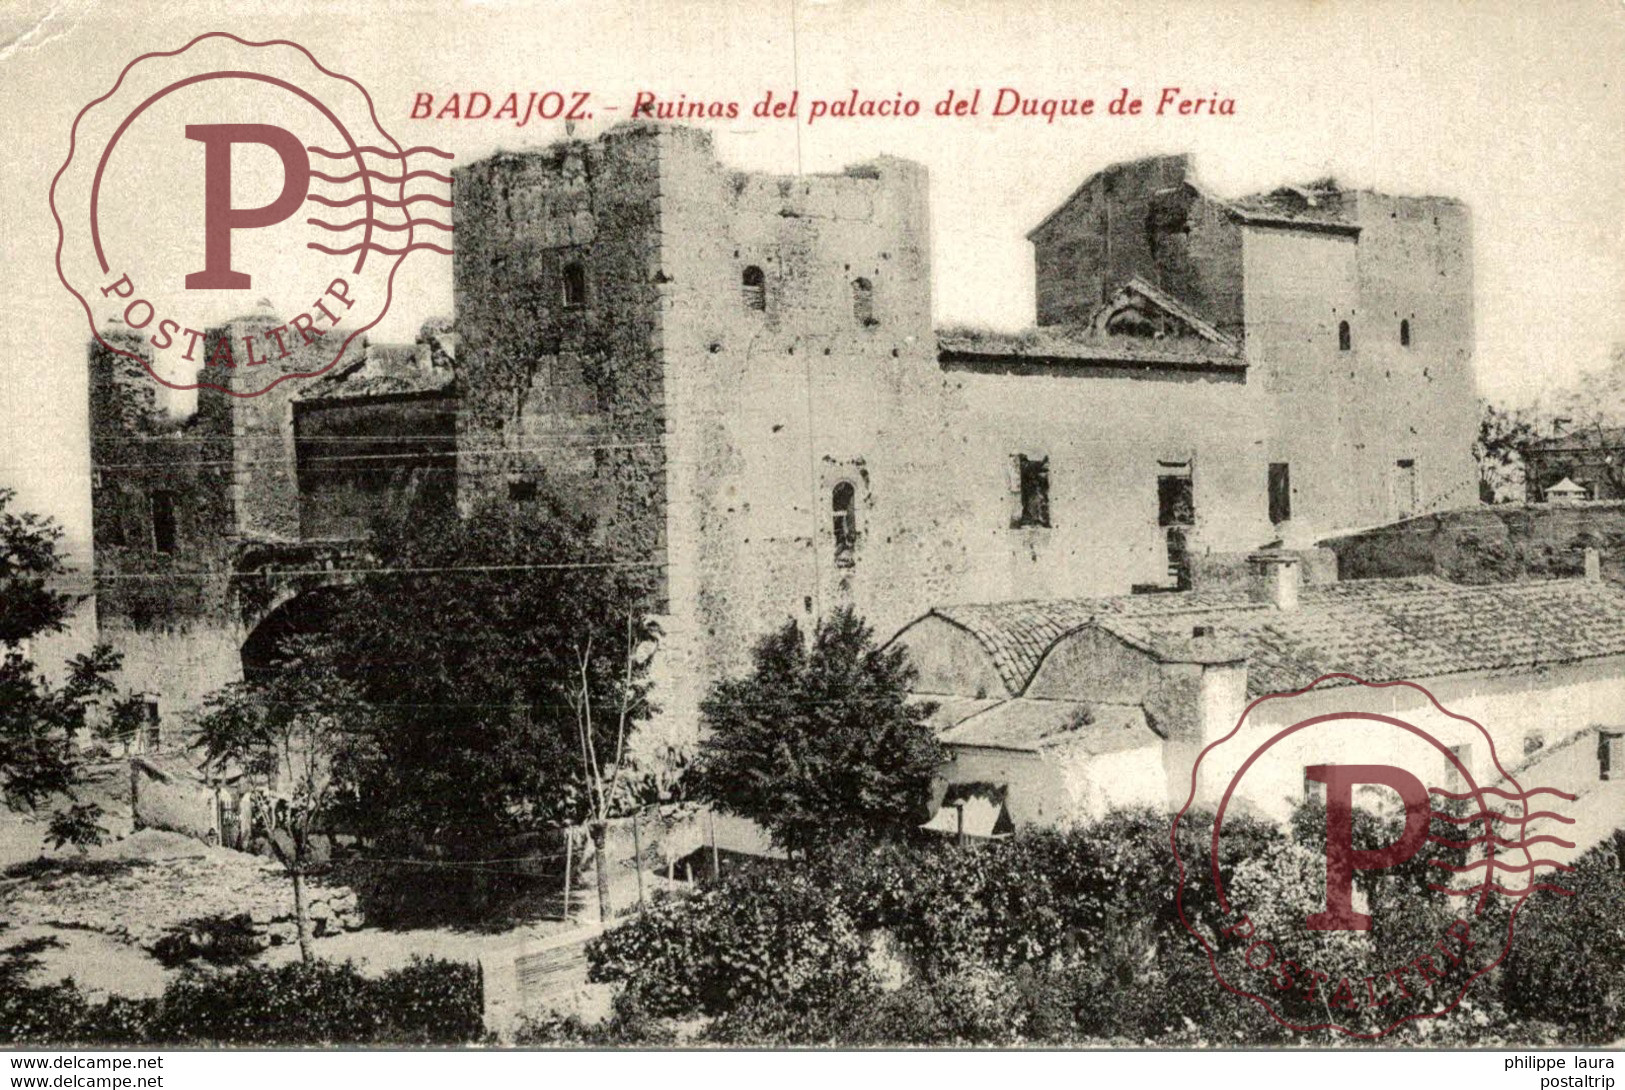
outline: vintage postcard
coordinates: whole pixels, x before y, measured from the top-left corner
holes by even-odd
[[[230,1048],[1148,1050],[1172,1065],[1206,1053],[1486,1049],[1510,1085],[1607,1087],[1625,1019],[1625,415],[1625,6],[1585,3],[788,0],[309,0],[191,5],[20,0],[0,15],[0,105],[8,138],[0,468],[0,1042],[20,1055]]]

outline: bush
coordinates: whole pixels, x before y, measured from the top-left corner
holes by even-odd
[[[1530,896],[1517,916],[1514,936],[1502,973],[1500,995],[1510,1013],[1559,1026],[1567,1043],[1606,1044],[1625,1036],[1625,868],[1612,845],[1602,845],[1583,855],[1570,873],[1541,872],[1539,880],[1573,891],[1570,897],[1544,890]]]
[[[611,1017],[603,1022],[590,1023],[573,1014],[565,1015],[550,1011],[522,1014],[513,1035],[513,1044],[520,1046],[548,1045],[600,1047],[633,1045],[651,1047],[668,1047],[676,1043],[677,1035],[670,1022],[653,1016],[642,1005],[634,991],[624,991],[616,997]]]
[[[166,988],[161,1016],[151,1030],[157,1041],[275,1045],[323,1043],[457,1044],[476,1039],[483,1033],[483,997],[479,969],[473,966],[434,959],[415,959],[411,965],[371,980],[362,976],[351,963],[295,963],[271,969],[253,968],[218,975],[190,974]]]
[[[464,1044],[484,1037],[482,983],[478,967],[428,958],[374,979],[364,978],[352,965],[321,962],[210,973],[189,971],[167,987],[162,1000],[113,998],[92,1003],[71,982],[35,987],[23,982],[31,952],[14,949],[0,978],[0,1043],[62,1046],[76,1044],[192,1044],[273,1045],[348,1044]]]
[[[813,1010],[793,1010],[772,1001],[746,1003],[723,1014],[706,1030],[705,1039],[712,1044],[802,1046],[812,1045],[881,1046],[901,1044],[944,1046],[995,1046],[1022,1043],[1028,1015],[1012,977],[986,968],[957,971],[928,982],[915,981],[895,991],[880,992],[867,985],[856,987]]]
[[[172,927],[153,945],[152,953],[165,967],[174,968],[196,958],[218,966],[233,966],[242,964],[254,957],[265,945],[249,917],[244,913],[230,916],[218,915],[193,919]]]
[[[372,984],[377,1003],[386,1013],[396,1032],[389,1040],[407,1043],[431,1043],[454,1044],[479,1040],[484,1033],[483,971],[479,965],[436,959],[415,958],[406,967],[386,973]]]
[[[743,869],[688,898],[660,900],[631,921],[593,940],[587,947],[591,980],[624,983],[650,1013],[657,1015],[719,1014],[745,1002],[771,1001],[793,1010],[807,1010],[854,986],[866,975],[866,948],[854,924],[837,902],[806,873],[767,867]]]

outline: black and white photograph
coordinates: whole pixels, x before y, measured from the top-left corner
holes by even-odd
[[[0,1026],[11,1086],[151,1087],[288,1081],[660,1078],[663,1055],[746,1052],[707,1083],[797,1078],[787,1051],[1075,1052],[1110,1080],[1206,1078],[1193,1053],[1222,1080],[1425,1078],[1607,1090],[1625,1031],[1625,15],[1620,3],[995,0],[617,0],[199,3],[19,0],[0,16],[0,113],[7,124],[0,439]],[[967,1069],[956,1077],[1088,1078],[1086,1067]],[[553,1066],[585,1051],[623,1052],[640,1067]]]

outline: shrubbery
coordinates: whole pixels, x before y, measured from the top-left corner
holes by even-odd
[[[686,899],[660,901],[625,925],[603,935],[588,946],[590,972],[597,981],[624,981],[642,1009],[654,1015],[719,1014],[745,1003],[769,1002],[790,1010],[809,1010],[858,986],[864,975],[865,946],[852,920],[808,874],[753,867]]]
[[[197,959],[219,966],[241,965],[258,954],[264,945],[260,940],[257,929],[246,913],[196,918],[171,927],[152,947],[153,956],[167,967],[173,968]]]
[[[1558,876],[1559,885],[1574,892],[1572,897],[1533,896],[1517,916],[1515,935],[1503,972],[1503,991],[1507,1008],[1515,1015],[1552,1024],[1562,1040],[1602,1044],[1617,1042],[1625,1032],[1625,864],[1625,837],[1612,846],[1595,848],[1577,861],[1575,871]]]
[[[668,900],[588,947],[594,979],[624,983],[616,1018],[599,1027],[537,1025],[529,1039],[601,1044],[661,1040],[660,1019],[705,1016],[704,1040],[735,1045],[1074,1043],[1087,1040],[1167,1046],[1289,1044],[1307,1039],[1216,984],[1206,953],[1179,922],[1166,816],[1148,811],[1120,813],[1076,830],[1026,833],[1006,842],[962,847],[940,841],[920,846],[847,844],[798,864],[759,864],[734,871],[688,900]],[[1509,964],[1476,983],[1456,1012],[1404,1028],[1394,1040],[1439,1045],[1610,1041],[1625,1029],[1625,888],[1612,848],[1594,850],[1566,880],[1576,898],[1537,897],[1521,912]],[[1401,918],[1387,928],[1350,937],[1371,959],[1424,949],[1451,918],[1448,907],[1413,888],[1430,877],[1421,863],[1371,879],[1365,891],[1376,916]],[[1304,851],[1272,824],[1228,820],[1220,871],[1227,885],[1247,882],[1262,867],[1280,870]],[[1181,828],[1186,914],[1210,926],[1217,918],[1198,821]],[[1300,884],[1287,883],[1280,912],[1300,913]],[[1293,1015],[1305,1022],[1329,1020],[1321,998]],[[1491,906],[1497,918],[1474,921],[1491,934],[1504,927],[1504,906]],[[874,952],[880,932],[903,973]],[[1314,1035],[1313,1044],[1359,1044],[1337,1035]],[[1384,903],[1414,906],[1409,912],[1381,911]],[[1315,814],[1298,823],[1312,832]]]
[[[29,1045],[238,1044],[252,1045],[341,1044],[463,1044],[483,1038],[483,988],[478,966],[433,959],[415,959],[411,965],[375,978],[363,977],[352,965],[321,962],[220,972],[189,972],[170,984],[161,998],[89,1000],[71,982],[34,987],[23,982],[38,946],[14,947],[0,976],[0,1043]]]

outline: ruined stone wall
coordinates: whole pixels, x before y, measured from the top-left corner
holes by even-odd
[[[944,482],[958,505],[953,531],[964,565],[946,601],[988,601],[1125,594],[1136,584],[1165,585],[1169,578],[1166,532],[1159,527],[1158,477],[1189,470],[1195,516],[1188,543],[1193,566],[1211,566],[1270,540],[1265,493],[1266,472],[1257,438],[1261,403],[1251,382],[1222,381],[1210,376],[1156,372],[1091,375],[1083,368],[1058,367],[1028,374],[949,369],[955,397],[951,480]],[[1048,459],[1050,526],[1012,527],[1019,500],[1012,456]]]
[[[1357,466],[1366,458],[1363,433],[1367,423],[1354,409],[1364,404],[1357,394],[1365,373],[1363,332],[1354,328],[1350,350],[1340,350],[1339,322],[1357,320],[1359,260],[1356,241],[1349,235],[1294,228],[1248,227],[1244,235],[1246,343],[1250,379],[1257,382],[1263,397],[1258,420],[1268,462],[1288,465],[1291,490],[1291,525],[1280,529],[1290,539],[1302,537],[1312,529],[1324,530],[1353,524],[1364,508],[1353,502],[1352,482],[1360,477]]]
[[[1188,306],[1228,335],[1240,339],[1245,336],[1243,231],[1223,203],[1200,195],[1192,186],[1186,185],[1153,197],[1146,222],[1153,264],[1150,274],[1140,274],[1148,281]]]
[[[427,514],[451,510],[454,503],[456,466],[455,445],[456,403],[444,394],[407,394],[296,402],[294,420],[297,435],[300,533],[304,540],[365,538],[378,518],[392,512]]]
[[[276,373],[299,374],[325,368],[338,348],[337,334],[330,333],[307,345],[291,327],[284,335],[288,356],[281,360],[268,350],[267,332],[286,325],[277,315],[264,310],[234,319],[205,332],[204,343],[206,350],[226,339],[233,349],[234,367],[206,364],[199,370],[202,380],[212,385],[198,389],[198,419],[202,425],[231,438],[231,479],[235,519],[232,531],[241,537],[295,541],[299,536],[299,508],[292,403],[306,380],[297,378],[271,385]],[[244,392],[265,391],[251,396],[234,396],[212,386]],[[250,357],[247,338],[254,339],[257,355]],[[248,361],[261,355],[272,357],[255,365]]]
[[[985,369],[938,362],[930,315],[929,222],[924,171],[889,158],[839,174],[785,178],[734,173],[718,163],[704,134],[674,129],[659,137],[662,329],[668,398],[670,631],[687,649],[686,670],[704,680],[744,668],[753,641],[791,616],[807,623],[849,603],[873,623],[882,641],[937,603],[1124,593],[1136,582],[1166,583],[1169,565],[1158,517],[1157,480],[1168,462],[1190,467],[1198,512],[1190,548],[1197,557],[1243,552],[1270,538],[1253,393],[1233,376],[1102,376],[1087,367]],[[1051,527],[1014,527],[1013,456],[1049,457]],[[834,490],[845,481],[857,494],[856,543],[848,552],[837,547]]]
[[[1146,226],[1154,193],[1183,185],[1189,172],[1189,157],[1184,155],[1155,157],[1113,165],[1091,176],[1054,214],[1030,234],[1035,249],[1038,324],[1081,324],[1129,276],[1150,274],[1155,267]]]
[[[297,541],[299,529],[291,402],[298,379],[255,397],[235,397],[219,389],[199,389],[196,413],[185,420],[167,416],[158,409],[157,383],[138,362],[91,343],[88,360],[93,479],[92,500],[97,619],[100,635],[124,655],[120,685],[156,697],[166,738],[177,739],[184,715],[207,693],[241,676],[240,651],[245,635],[231,576],[243,540]],[[233,347],[237,366],[199,362],[203,380],[234,389],[263,389],[269,371],[306,372],[326,363],[327,344],[299,345],[284,359],[249,366],[242,342],[282,323],[265,311],[228,322],[205,333],[200,358],[226,337]],[[110,342],[152,360],[146,341],[135,332],[115,325],[102,333]]]
[[[500,154],[459,169],[454,289],[459,339],[458,502],[465,512],[480,503],[524,503],[536,491],[575,500],[594,515],[610,559],[664,567],[664,377],[659,359],[660,282],[656,137],[648,128],[615,129],[596,142],[567,141],[533,153]]]
[[[1355,332],[1362,350],[1361,377],[1352,411],[1365,422],[1365,440],[1370,458],[1363,483],[1363,509],[1380,513],[1380,520],[1477,503],[1477,468],[1471,452],[1480,421],[1473,362],[1474,328],[1471,222],[1467,207],[1457,200],[1434,197],[1395,197],[1362,191],[1357,198],[1362,230],[1359,243],[1359,298]],[[1415,502],[1395,462],[1401,458],[1414,460]],[[1406,322],[1409,344],[1401,344],[1401,322]]]
[[[236,677],[237,624],[227,605],[234,506],[232,492],[232,445],[229,433],[212,429],[208,420],[175,420],[158,410],[157,383],[139,363],[92,341],[88,351],[93,545],[97,624],[100,636],[123,654],[120,687],[156,698],[165,735],[172,738],[182,712],[206,691]],[[137,332],[116,325],[102,332],[107,342],[151,360],[150,350]],[[158,521],[166,521],[160,506],[172,515],[173,541],[160,541]]]
[[[1092,176],[1066,203],[1029,235],[1035,246],[1037,318],[1039,325],[1086,323],[1098,306],[1131,277],[1139,277],[1192,306],[1221,329],[1239,335],[1242,323],[1241,232],[1220,204],[1203,197],[1187,182],[1190,171],[1189,156],[1161,156],[1113,165]]]
[[[1434,574],[1456,582],[1481,583],[1580,575],[1584,570],[1584,549],[1599,549],[1603,578],[1625,583],[1625,505],[1617,501],[1566,505],[1479,505],[1410,519],[1327,541],[1326,545],[1337,557],[1339,577],[1345,580]]]
[[[1469,218],[1461,203],[1443,198],[1398,198],[1362,192],[1355,196],[1361,230],[1358,238],[1303,229],[1251,226],[1246,231],[1247,351],[1273,400],[1269,461],[1291,464],[1294,521],[1321,532],[1388,521],[1417,513],[1475,502],[1477,480],[1471,450],[1478,419],[1472,365],[1472,291]],[[1341,349],[1339,326],[1349,323],[1349,349]]]
[[[944,406],[945,386],[936,361],[930,306],[930,248],[924,169],[889,157],[836,175],[778,177],[733,173],[716,162],[708,135],[673,129],[660,138],[663,347],[669,392],[672,626],[692,643],[695,673],[707,679],[742,668],[756,639],[792,616],[806,625],[844,603],[856,606],[884,639],[930,604],[952,594],[964,565],[957,496],[943,481],[947,445],[956,424]],[[856,498],[856,539],[849,552],[837,547],[833,493],[844,481]]]

